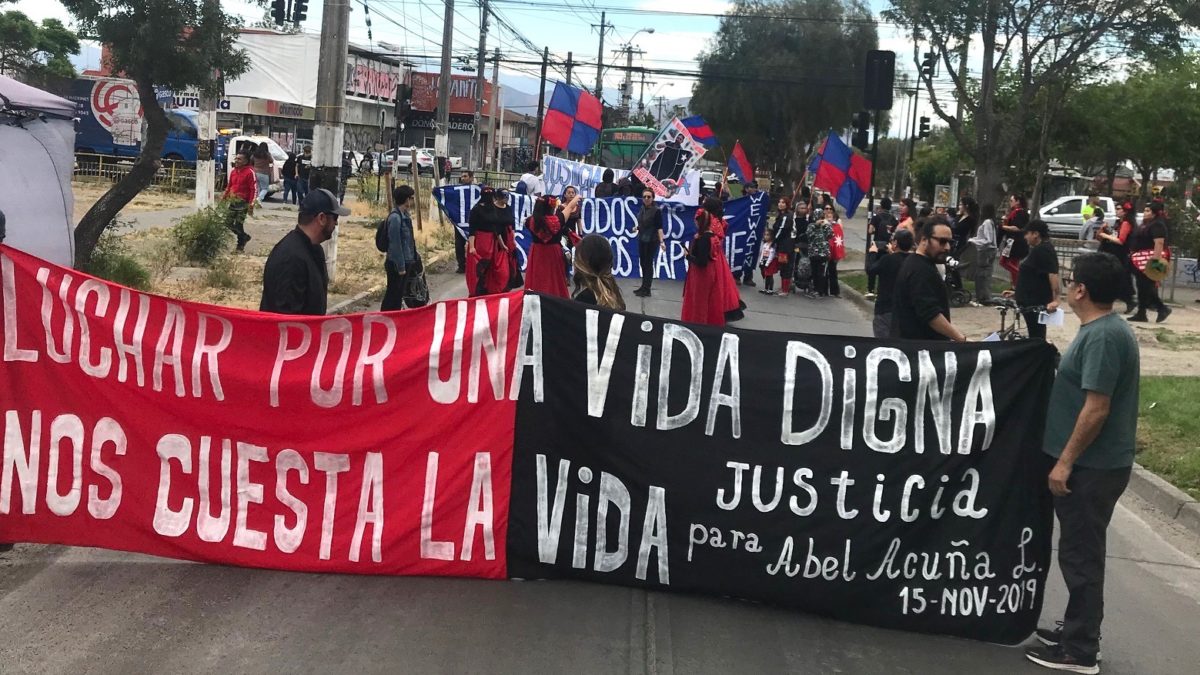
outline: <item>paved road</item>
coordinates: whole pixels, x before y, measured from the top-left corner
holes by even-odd
[[[515,582],[300,574],[193,564],[138,555],[87,549],[29,545],[0,556],[0,673],[247,672],[594,673],[972,673],[1004,675],[1045,672],[1027,663],[1015,648],[857,626],[739,601],[652,592],[574,582]],[[1174,530],[1146,506],[1129,495],[1118,510],[1110,539],[1107,621],[1104,630],[1104,672],[1146,675],[1195,673],[1200,662],[1200,545]],[[865,335],[869,325],[846,301],[766,298],[750,291],[747,328]],[[650,300],[632,297],[633,283],[622,283],[633,309],[678,317],[679,284],[660,284]],[[444,274],[436,279],[434,297],[442,300],[461,294],[462,277]],[[1046,622],[1065,604],[1061,580],[1053,570],[1046,607]]]

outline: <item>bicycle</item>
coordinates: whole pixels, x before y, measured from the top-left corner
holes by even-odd
[[[1012,298],[1001,298],[996,301],[996,308],[1000,313],[1000,328],[996,334],[1000,341],[1013,341],[1027,339],[1026,331],[1022,329],[1022,318],[1024,313],[1040,313],[1046,310],[1046,306],[1020,307]],[[1010,312],[1014,313],[1013,319],[1011,323],[1006,322]]]

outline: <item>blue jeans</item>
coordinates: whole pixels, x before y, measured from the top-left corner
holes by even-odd
[[[283,181],[283,198],[285,203],[299,204],[299,190],[298,179],[292,178],[285,178]]]
[[[304,199],[308,193],[309,189],[309,180],[306,176],[305,178],[296,178],[296,186],[300,201]]]
[[[269,176],[266,174],[256,173],[258,192],[257,196],[259,201],[263,201],[265,198],[269,188]]]

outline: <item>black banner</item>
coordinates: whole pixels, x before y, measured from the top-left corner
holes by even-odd
[[[945,344],[718,329],[608,312],[565,301],[530,295],[524,311],[540,313],[541,341],[531,339],[546,377],[525,377],[518,405],[508,543],[509,575],[518,578],[575,578],[653,588],[733,596],[784,605],[853,622],[1006,643],[1018,643],[1031,633],[1039,616],[1050,559],[1051,507],[1044,479],[1049,466],[1039,448],[1053,370],[1053,348],[1041,342]]]

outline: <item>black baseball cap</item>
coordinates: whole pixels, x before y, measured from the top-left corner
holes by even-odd
[[[324,213],[341,216],[350,216],[351,210],[341,205],[335,195],[327,189],[319,188],[309,191],[300,206],[299,210],[301,214],[315,215]]]

